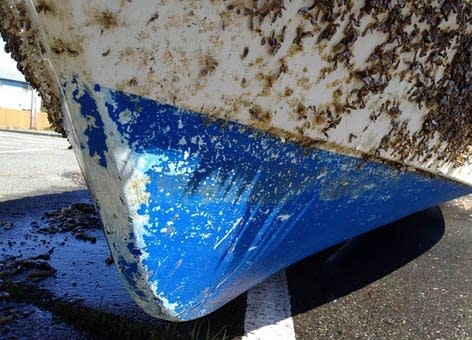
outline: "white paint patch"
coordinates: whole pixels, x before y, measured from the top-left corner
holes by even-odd
[[[245,340],[268,339],[273,340],[285,340],[296,339],[293,321],[291,317],[291,309],[290,300],[285,271],[281,271],[248,291],[247,296],[247,307],[245,319],[245,334],[242,339]]]
[[[280,215],[276,218],[281,221],[286,221],[292,216],[289,214],[282,214],[284,215]]]

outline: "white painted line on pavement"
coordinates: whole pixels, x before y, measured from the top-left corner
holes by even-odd
[[[55,145],[67,144],[67,141],[57,140],[59,141],[48,139],[32,139],[12,138],[5,138],[1,136],[0,135],[0,140],[3,142],[21,143],[26,144],[32,144],[47,143]]]
[[[57,146],[68,145],[65,143],[54,143],[47,141],[36,141],[10,140],[1,140],[0,138],[0,145],[10,145],[14,146],[17,145],[21,146],[34,145],[46,145]]]
[[[23,153],[31,152],[46,151],[51,151],[56,149],[50,148],[31,148],[29,149],[24,149],[12,150],[8,150],[0,151],[0,154],[6,154]]]
[[[61,142],[66,141],[66,139],[53,136],[43,135],[33,135],[23,134],[1,133],[0,131],[0,138],[7,140],[13,140],[13,139],[17,140],[46,141],[57,142]]]
[[[291,309],[290,300],[285,271],[281,271],[248,291],[247,296],[247,306],[245,318],[245,334],[242,339],[247,340],[291,340],[296,338],[293,321],[291,317]]]

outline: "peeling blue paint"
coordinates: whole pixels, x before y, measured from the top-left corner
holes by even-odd
[[[121,142],[129,146],[134,154],[130,159],[139,159],[141,163],[134,166],[149,180],[145,186],[150,198],[141,204],[136,213],[149,220],[142,232],[130,218],[135,233],[122,241],[138,265],[119,260],[119,265],[130,286],[146,274],[150,285],[155,284],[160,302],[156,302],[163,310],[158,314],[150,307],[148,311],[158,316],[182,320],[199,317],[214,310],[270,275],[311,254],[430,206],[471,192],[470,188],[439,178],[430,178],[414,173],[401,173],[388,166],[323,150],[307,149],[235,123],[218,121],[210,122],[202,115],[141,97],[106,88],[94,87],[102,96],[96,96],[83,88],[84,95],[77,99],[77,89],[73,99],[80,103],[85,117],[92,116],[100,127],[84,131],[89,138],[89,155],[101,154],[104,144],[103,123],[98,114],[95,100],[104,100],[108,112],[99,112],[113,120],[120,135]],[[142,237],[143,244],[138,244],[137,237]]]
[[[141,250],[138,248],[134,242],[129,242],[127,245],[127,247],[130,253],[135,256],[141,256],[142,254]]]
[[[106,137],[104,130],[104,123],[98,111],[96,103],[89,90],[84,88],[83,94],[79,97],[79,90],[77,87],[72,94],[75,101],[81,105],[81,114],[88,120],[88,126],[84,133],[88,138],[87,146],[88,146],[89,157],[94,157],[96,154],[99,158],[98,163],[105,168],[107,165],[105,154],[107,150]],[[95,84],[94,89],[95,93],[100,91],[100,86]],[[77,85],[78,80],[74,79],[72,83]],[[84,148],[83,143],[80,148]]]
[[[136,280],[140,273],[137,262],[127,262],[122,256],[118,256],[118,263],[120,267],[121,272],[124,274],[123,276],[130,286],[136,286]],[[134,289],[133,292],[140,297],[145,299],[146,298],[146,294],[140,290],[138,289]]]

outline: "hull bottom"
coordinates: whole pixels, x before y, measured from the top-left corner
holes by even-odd
[[[318,149],[309,149],[251,129],[239,124],[208,121],[204,116],[145,98],[73,79],[63,84],[68,110],[69,137],[76,147],[78,159],[102,219],[113,256],[128,288],[140,306],[153,315],[165,319],[182,321],[197,318],[213,311],[269,276],[305,257],[348,239],[423,209],[471,192],[466,186],[440,178],[434,178],[411,172],[401,172],[389,166]]]

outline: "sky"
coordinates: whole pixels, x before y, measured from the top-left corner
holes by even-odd
[[[4,45],[5,45],[4,41],[0,37],[0,78],[4,78],[14,80],[25,81],[24,76],[17,70],[16,66],[16,62],[11,58],[10,54],[4,53]]]

